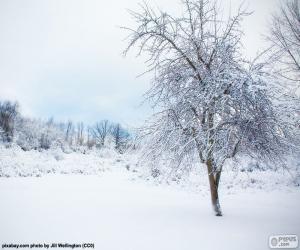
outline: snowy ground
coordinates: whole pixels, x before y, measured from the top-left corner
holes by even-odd
[[[1,201],[0,226],[1,243],[59,242],[76,243],[90,242],[95,243],[96,249],[150,250],[217,249],[268,249],[268,237],[273,234],[287,233],[300,235],[300,192],[277,192],[243,193],[232,195],[225,194],[222,198],[224,216],[220,218],[212,215],[211,210],[207,196],[159,187],[155,187],[137,182],[128,181],[121,173],[108,173],[103,176],[83,176],[79,175],[65,176],[50,176],[39,178],[30,177],[26,178],[1,178],[0,183],[0,197]]]
[[[300,237],[300,191],[298,186],[286,184],[289,177],[284,178],[282,174],[269,172],[240,174],[224,173],[221,194],[221,201],[224,217],[216,217],[212,214],[207,191],[207,181],[196,176],[191,177],[192,182],[202,181],[203,185],[189,188],[180,184],[158,185],[151,181],[146,182],[137,171],[128,171],[126,166],[132,167],[126,158],[107,154],[101,156],[73,154],[66,155],[50,152],[26,152],[2,149],[0,153],[0,165],[3,176],[0,180],[0,244],[9,243],[49,243],[56,242],[81,244],[87,242],[95,243],[95,250],[164,250],[235,249],[242,250],[268,249],[268,236],[275,234],[296,234]],[[40,177],[29,177],[33,173]],[[88,169],[81,173],[83,166]],[[19,172],[27,178],[19,177]],[[281,175],[283,182],[278,183]],[[7,178],[9,172],[12,177]],[[60,167],[64,170],[58,171]]]

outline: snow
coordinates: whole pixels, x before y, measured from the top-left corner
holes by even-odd
[[[37,151],[24,151],[16,147],[8,148],[0,147],[0,201],[0,244],[11,243],[67,243],[71,244],[94,243],[97,250],[148,250],[219,249],[242,250],[268,249],[268,236],[276,234],[295,234],[300,236],[300,187],[292,181],[294,177],[282,171],[271,171],[235,172],[227,170],[223,173],[220,194],[220,200],[224,215],[223,217],[215,217],[210,206],[207,176],[202,173],[193,172],[190,176],[180,181],[174,180],[163,182],[158,178],[153,178],[145,171],[136,165],[135,155],[122,155],[107,149],[82,153],[71,152],[67,154],[59,150]]]
[[[158,178],[153,178],[149,170],[139,164],[136,153],[120,154],[109,148],[104,148],[100,150],[82,151],[86,153],[71,151],[65,154],[60,148],[40,151],[34,150],[28,151],[24,151],[18,146],[7,148],[0,144],[0,177],[39,177],[51,174],[73,174],[96,175],[101,175],[106,172],[116,170],[130,172],[128,178],[142,181],[146,180],[156,185],[163,185],[172,186],[179,190],[183,189],[190,191],[207,194],[207,176],[205,166],[196,167],[189,175],[181,174],[180,178],[175,174],[173,177],[167,172]],[[230,193],[235,193],[247,189],[251,190],[255,192],[262,189],[267,191],[278,190],[291,191],[300,187],[300,174],[299,162],[290,162],[290,172],[280,168],[275,171],[271,169],[255,170],[253,167],[253,162],[244,160],[244,167],[239,171],[235,171],[231,162],[225,165],[221,180],[222,186],[221,192]]]
[[[64,175],[50,175],[39,178],[30,177],[26,178],[0,178],[0,187],[1,210],[0,217],[0,243],[28,243],[32,242],[41,243],[46,242],[79,243],[90,242],[95,243],[96,249],[151,250],[208,249],[268,249],[268,237],[273,234],[284,233],[300,235],[300,202],[300,192],[264,192],[256,193],[244,192],[232,195],[224,194],[221,200],[224,212],[224,217],[216,217],[212,215],[209,201],[207,196],[156,186],[147,185],[143,183],[129,181],[126,172],[117,171],[106,173],[102,176]]]
[[[60,148],[41,151],[34,150],[28,151],[23,151],[20,147],[16,146],[10,148],[6,148],[0,145],[0,176],[10,177],[15,176],[23,176],[21,177],[34,176],[38,177],[47,174],[55,173],[64,174],[76,173],[91,174],[97,174],[105,170],[110,166],[118,166],[121,164],[127,164],[123,156],[110,149],[104,149],[100,151],[90,151],[85,154],[78,152],[63,153]]]

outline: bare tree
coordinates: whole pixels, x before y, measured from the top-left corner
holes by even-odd
[[[95,125],[92,130],[92,133],[94,137],[96,140],[97,144],[101,145],[99,146],[104,146],[106,138],[109,133],[111,129],[111,125],[110,125],[108,120],[104,120],[95,124]]]
[[[286,0],[282,5],[277,13],[273,15],[271,28],[270,30],[270,34],[267,39],[272,43],[272,59],[278,66],[278,71],[279,75],[289,80],[295,81],[298,85],[299,88],[300,84],[300,0]]]
[[[264,65],[245,61],[240,52],[242,32],[240,25],[243,18],[250,14],[240,8],[235,16],[230,17],[224,21],[215,1],[195,0],[182,0],[185,12],[179,17],[172,16],[164,11],[154,9],[145,4],[141,4],[141,12],[130,12],[137,25],[134,29],[125,27],[129,33],[128,38],[129,43],[125,54],[133,47],[138,47],[138,55],[145,54],[149,56],[147,72],[154,72],[151,89],[146,93],[146,98],[159,110],[147,123],[141,130],[145,147],[145,157],[158,166],[157,160],[167,160],[176,172],[187,165],[181,164],[196,157],[206,166],[208,175],[212,204],[216,215],[221,217],[222,213],[220,206],[218,191],[223,164],[227,159],[235,157],[239,154],[249,154],[267,158],[281,157],[289,148],[293,138],[290,134],[291,125],[286,119],[283,124],[271,99],[275,92],[269,92],[268,84],[273,78],[262,70]]]

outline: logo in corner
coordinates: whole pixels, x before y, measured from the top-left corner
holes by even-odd
[[[296,235],[273,235],[269,237],[269,247],[273,249],[293,249],[298,247],[298,236]]]

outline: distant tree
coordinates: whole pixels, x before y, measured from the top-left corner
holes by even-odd
[[[273,15],[270,32],[268,39],[272,44],[272,56],[271,61],[278,65],[277,69],[277,73],[281,76],[289,80],[293,81],[297,83],[298,87],[300,87],[300,0],[285,0],[282,4],[278,12]]]
[[[95,124],[95,125],[92,129],[92,131],[91,131],[96,141],[96,144],[102,146],[106,145],[105,144],[105,141],[107,137],[111,130],[111,125],[108,120],[103,120],[99,122]]]
[[[255,62],[247,62],[241,55],[241,38],[243,33],[240,26],[243,18],[249,14],[240,8],[235,16],[231,16],[226,20],[222,20],[222,13],[217,7],[217,1],[193,0],[182,0],[184,12],[180,17],[173,16],[164,11],[155,10],[146,4],[141,4],[141,12],[130,12],[133,19],[138,25],[134,28],[125,28],[129,32],[127,48],[125,54],[134,47],[138,47],[138,55],[145,54],[149,56],[149,66],[146,72],[153,71],[154,75],[151,89],[147,92],[146,97],[158,110],[149,120],[141,130],[144,140],[145,156],[152,163],[159,167],[159,161],[166,160],[175,171],[189,171],[190,168],[179,169],[187,165],[182,164],[196,157],[206,166],[213,208],[217,217],[222,215],[218,192],[222,170],[226,160],[242,154],[247,154],[265,159],[282,160],[285,155],[294,146],[293,125],[290,119],[283,119],[281,106],[273,101],[278,89],[269,86],[274,80],[264,69],[264,64],[259,64]]]
[[[9,101],[3,101],[5,102],[0,102],[0,127],[2,131],[2,135],[3,141],[10,142],[13,140],[14,135],[14,131],[15,121],[18,114],[19,114],[18,109],[18,105],[17,103],[13,103]]]
[[[96,144],[96,142],[93,135],[93,129],[90,127],[88,127],[87,130],[87,145],[88,149],[89,149],[93,148]]]
[[[82,146],[84,143],[84,124],[83,122],[79,122],[77,125],[77,145]]]
[[[72,144],[73,136],[73,122],[69,120],[66,125],[65,137],[65,141],[71,144]]]
[[[47,150],[53,147],[59,147],[64,149],[64,142],[65,144],[64,137],[64,126],[60,123],[55,123],[52,117],[47,121],[43,121],[39,119],[32,119],[26,118],[19,116],[16,122],[15,129],[15,141],[23,150],[28,151],[33,149],[36,150],[42,149]]]
[[[112,124],[110,132],[114,142],[115,148],[118,152],[123,153],[127,147],[130,135],[129,135],[128,131],[123,128],[119,123],[115,123],[117,124]]]
[[[0,129],[0,139],[3,139],[4,138],[4,134],[5,134],[3,129],[2,128],[1,126]],[[0,140],[0,142],[1,142],[1,141]]]
[[[39,121],[21,117],[17,122],[16,127],[16,142],[24,151],[28,151],[33,149],[36,150],[40,148],[40,141],[42,129],[41,122]]]
[[[45,133],[42,133],[40,139],[40,148],[43,149],[48,150],[51,146],[51,142],[48,136],[48,132],[46,129]]]
[[[41,129],[40,142],[40,148],[43,149],[48,150],[51,146],[54,140],[53,135],[54,120],[51,116]]]

